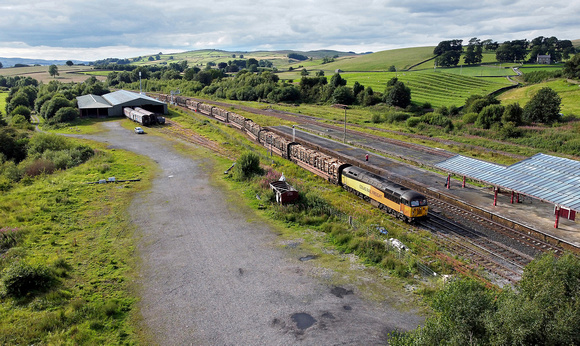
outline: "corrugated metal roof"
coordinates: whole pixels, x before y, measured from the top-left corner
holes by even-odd
[[[440,169],[461,175],[496,186],[504,188],[571,209],[580,211],[580,162],[573,160],[542,154],[538,154],[507,167],[467,157],[459,155],[455,156],[436,165]]]
[[[163,104],[163,102],[147,96],[140,94],[124,90],[119,90],[102,96],[113,106],[140,99],[146,100],[156,104]]]
[[[111,108],[112,106],[101,96],[89,94],[89,95],[78,96],[77,98],[78,104],[78,108],[81,109],[104,108]]]

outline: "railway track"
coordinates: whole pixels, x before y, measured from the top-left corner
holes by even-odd
[[[325,119],[315,117],[302,114],[283,111],[270,108],[266,109],[259,109],[246,106],[235,105],[235,107],[250,113],[272,116],[289,121],[320,126],[340,132],[345,130],[342,126],[333,125],[324,123]],[[407,137],[439,143],[447,145],[459,146],[463,146],[482,151],[491,152],[520,160],[525,159],[525,156],[505,152],[493,149],[451,141],[443,139],[385,129],[364,126],[348,123],[349,127],[370,129],[379,132],[390,133]],[[355,130],[347,129],[347,134],[352,134],[386,142],[399,145],[416,150],[436,155],[447,158],[456,155],[446,151],[428,147],[421,145],[375,135],[363,133]],[[223,102],[191,98],[197,101],[210,103],[225,109],[231,108],[233,105]]]
[[[546,252],[552,252],[557,256],[563,255],[563,250],[549,243],[540,240],[525,233],[504,226],[488,219],[483,218],[478,215],[445,202],[437,199],[429,198],[430,209],[435,212],[444,213],[446,218],[453,220],[458,223],[465,224],[469,227],[483,234],[498,243],[507,244],[511,247],[529,256],[534,257]]]
[[[430,207],[433,211],[429,220],[421,223],[423,227],[436,233],[440,247],[451,254],[457,254],[471,261],[474,265],[469,266],[470,270],[483,268],[494,275],[505,283],[513,283],[519,281],[523,272],[523,268],[535,257],[541,253],[550,251],[558,255],[562,254],[562,250],[546,242],[541,241],[526,234],[506,227],[437,199],[429,198]],[[185,140],[222,153],[220,146],[196,134],[192,131],[186,131],[169,120],[167,132]],[[341,131],[340,127],[321,123],[319,119],[313,117],[301,115],[290,115],[275,111],[261,110],[258,113],[276,117],[286,120],[330,128],[334,130]],[[379,136],[364,134],[350,130],[348,131],[367,138],[377,139],[443,157],[448,157],[455,154],[410,143],[394,140],[389,140]],[[217,105],[226,107],[225,103],[211,102]],[[441,254],[445,258],[452,260],[453,255],[449,256]],[[456,262],[457,271],[463,271]],[[250,112],[256,112],[256,109],[251,109]]]
[[[510,283],[514,283],[520,280],[523,273],[523,268],[534,258],[495,241],[488,239],[485,235],[459,224],[449,220],[433,212],[429,219],[420,222],[420,226],[429,230],[435,233],[438,239],[439,246],[453,255],[459,255],[473,264],[470,269],[475,270],[482,268]],[[495,282],[502,286],[501,280],[494,279]]]
[[[177,123],[166,118],[165,126],[159,127],[158,130],[160,132],[168,135],[174,138],[177,138],[182,140],[208,149],[220,154],[225,157],[232,159],[231,155],[218,144],[204,137],[197,134],[193,131],[185,128],[181,126]]]

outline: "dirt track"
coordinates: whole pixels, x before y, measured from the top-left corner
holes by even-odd
[[[138,250],[142,262],[140,275],[141,303],[144,327],[154,336],[154,342],[163,345],[290,345],[294,344],[315,345],[363,345],[386,344],[386,334],[395,329],[404,330],[416,327],[423,319],[415,313],[398,310],[385,302],[390,301],[398,305],[408,299],[404,294],[385,292],[383,303],[361,300],[355,284],[338,287],[325,284],[338,275],[335,271],[318,267],[315,260],[300,262],[299,257],[307,255],[300,248],[301,240],[282,242],[268,225],[243,206],[237,205],[234,197],[210,183],[207,168],[213,163],[207,159],[193,160],[180,154],[172,148],[170,142],[152,135],[135,135],[115,122],[104,124],[111,131],[86,138],[108,142],[112,147],[126,149],[151,158],[159,164],[160,172],[154,181],[152,190],[141,194],[130,207],[137,228]],[[342,255],[336,254],[337,262]]]

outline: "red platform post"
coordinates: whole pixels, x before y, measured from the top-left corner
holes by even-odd
[[[492,205],[496,206],[497,205],[497,201],[498,189],[497,187],[494,187],[494,204]]]
[[[560,211],[560,207],[558,206],[556,206],[555,210],[556,218],[554,228],[558,228],[559,222]]]
[[[462,188],[465,188],[466,181],[466,177],[464,175],[463,178]]]
[[[451,175],[449,172],[447,179],[447,185],[446,183],[447,189],[450,189],[450,179]]]

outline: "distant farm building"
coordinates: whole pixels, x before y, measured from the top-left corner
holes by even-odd
[[[536,62],[539,64],[551,64],[551,55],[539,55],[538,53]]]
[[[124,90],[119,90],[102,96],[89,94],[77,97],[79,111],[81,117],[119,117],[124,116],[123,111],[123,107],[139,107],[157,114],[168,114],[167,104],[145,95]]]

